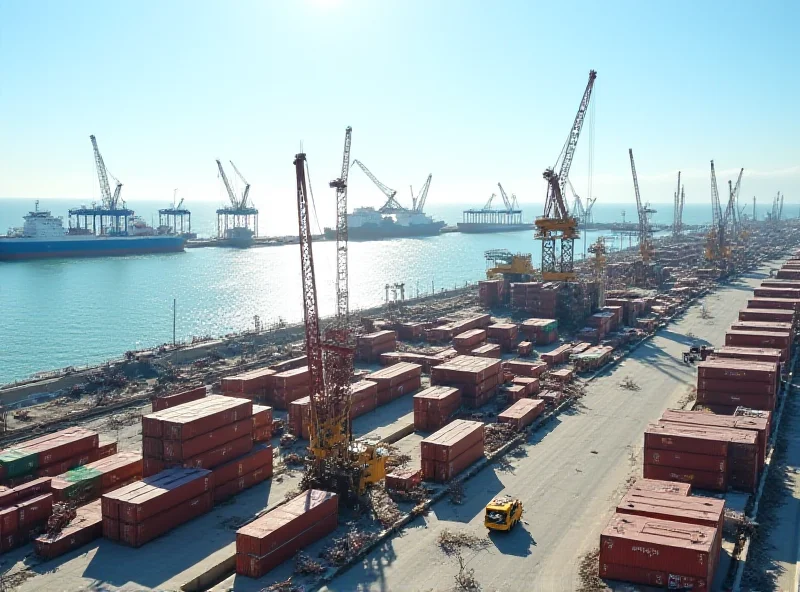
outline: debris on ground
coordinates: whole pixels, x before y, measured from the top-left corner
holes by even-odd
[[[13,415],[14,419],[21,421],[30,421],[33,419],[30,414],[29,410],[21,409],[14,412]]]
[[[418,485],[406,491],[402,490],[386,490],[389,497],[396,502],[411,502],[422,503],[428,496],[428,492],[422,485]]]
[[[623,389],[633,391],[638,391],[642,389],[634,380],[629,377],[625,377],[619,386]]]
[[[609,589],[599,575],[599,549],[597,548],[586,553],[580,558],[578,571],[580,582],[577,592],[602,592]]]
[[[287,465],[300,465],[304,464],[303,458],[298,454],[293,452],[288,454],[284,457],[284,463]]]
[[[304,587],[296,585],[292,583],[292,578],[290,577],[285,580],[280,582],[276,582],[262,589],[260,592],[304,592]]]
[[[458,592],[479,592],[481,588],[475,577],[473,568],[467,569],[466,570],[463,558],[460,553],[457,553],[457,558],[459,565],[459,571],[455,576],[454,575]]]
[[[372,487],[369,491],[369,502],[372,510],[384,528],[388,528],[397,522],[403,516],[397,505],[384,488],[380,487]]]
[[[449,484],[447,490],[450,503],[457,505],[463,504],[466,496],[464,490],[463,481],[457,480]]]
[[[58,534],[76,518],[76,507],[73,503],[67,502],[58,502],[52,505],[52,513],[47,522],[47,534],[52,537]]]
[[[484,439],[484,448],[486,453],[492,453],[499,449],[504,445],[514,439],[517,435],[516,430],[509,424],[495,423],[497,424],[488,424],[485,426]]]
[[[283,433],[280,438],[279,441],[281,447],[288,447],[294,445],[298,439],[295,435],[288,433]]]
[[[470,533],[464,532],[455,532],[445,528],[440,534],[438,538],[438,544],[441,550],[447,555],[453,555],[459,552],[460,549],[465,548],[475,550],[479,550],[487,548],[490,542],[487,537],[480,537]]]
[[[353,527],[343,536],[333,538],[332,543],[322,551],[321,556],[333,565],[338,566],[344,565],[356,557],[358,553],[374,539],[375,535],[363,531],[355,527]]]
[[[319,575],[325,572],[327,568],[304,552],[299,552],[295,558],[294,574],[303,575]]]

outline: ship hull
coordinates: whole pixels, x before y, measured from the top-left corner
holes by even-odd
[[[185,238],[178,236],[118,237],[103,237],[67,236],[62,239],[42,239],[14,238],[0,239],[0,261],[9,261],[54,258],[82,258],[177,252],[184,251]]]
[[[441,229],[445,226],[445,222],[436,222],[431,224],[405,225],[394,224],[378,225],[366,225],[348,228],[348,239],[355,241],[366,241],[399,238],[434,236],[439,235]],[[330,240],[336,238],[336,229],[324,228],[325,238]]]
[[[534,224],[500,224],[478,223],[467,223],[459,222],[457,225],[458,231],[462,233],[486,233],[509,232],[515,231],[530,230],[534,229]]]

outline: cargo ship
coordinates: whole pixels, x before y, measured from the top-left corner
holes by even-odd
[[[184,250],[185,238],[178,235],[156,234],[155,230],[139,218],[132,218],[125,225],[125,230],[108,232],[98,235],[86,228],[71,228],[69,232],[65,231],[62,218],[53,216],[50,211],[38,210],[38,201],[35,210],[24,216],[24,224],[22,228],[10,230],[7,236],[0,239],[0,261],[48,258],[64,258],[110,256],[153,253],[179,252]]]
[[[402,210],[386,215],[371,207],[361,207],[354,210],[352,214],[348,214],[348,239],[353,240],[377,240],[395,238],[433,236],[438,235],[445,225],[444,221],[435,221],[432,217],[420,212],[409,210]],[[324,232],[326,239],[336,239],[336,230],[325,227]]]

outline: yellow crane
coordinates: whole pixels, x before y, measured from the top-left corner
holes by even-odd
[[[509,282],[516,282],[529,281],[535,272],[532,263],[532,255],[519,253],[513,254],[504,248],[485,251],[485,258],[487,262],[487,269],[486,273],[487,279],[493,279],[501,276]]]

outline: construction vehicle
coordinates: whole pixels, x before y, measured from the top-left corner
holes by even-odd
[[[709,355],[714,353],[714,349],[703,345],[701,346],[691,346],[689,351],[683,353],[683,362],[687,364],[692,364],[696,361],[705,361]]]
[[[570,281],[575,279],[576,275],[574,268],[574,240],[579,237],[578,220],[570,214],[565,200],[564,191],[577,144],[587,111],[597,72],[592,69],[577,113],[568,137],[554,166],[545,170],[543,174],[548,186],[543,215],[535,220],[536,231],[535,238],[542,241],[542,276],[544,281]],[[560,253],[556,253],[556,241],[559,241]]]
[[[296,154],[294,162],[296,175],[300,249],[305,329],[305,344],[310,377],[310,396],[309,455],[306,461],[305,481],[308,486],[336,491],[347,497],[351,495],[362,496],[369,485],[385,478],[387,457],[376,446],[353,440],[350,416],[354,350],[349,314],[347,252],[348,233],[347,218],[347,185],[352,129],[347,127],[341,176],[329,184],[336,189],[337,203],[337,279],[336,283],[337,303],[335,320],[325,331],[324,341],[321,335],[314,266],[306,176],[306,153]]]
[[[487,268],[486,275],[487,279],[492,279],[501,277],[507,282],[529,282],[534,273],[531,254],[512,253],[505,249],[494,249],[485,251],[485,258],[487,262]]]
[[[489,530],[510,531],[521,520],[523,512],[523,504],[521,500],[510,496],[501,496],[493,499],[486,505],[485,512],[485,525]]]

